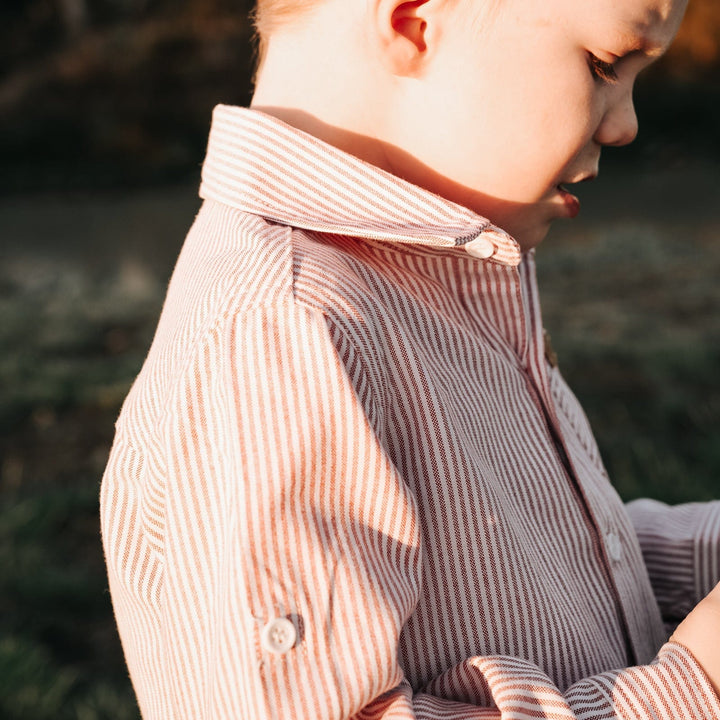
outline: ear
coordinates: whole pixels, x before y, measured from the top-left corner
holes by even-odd
[[[422,68],[428,49],[428,38],[432,30],[429,24],[432,14],[432,6],[439,0],[374,0],[375,15],[375,26],[381,57],[385,65],[392,74],[400,76],[416,76]]]

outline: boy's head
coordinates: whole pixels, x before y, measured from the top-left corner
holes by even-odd
[[[343,0],[318,0],[315,4],[293,0],[259,0],[258,27],[265,53],[253,103],[345,150],[443,196],[467,206],[510,232],[526,250],[540,242],[554,219],[577,214],[578,201],[560,186],[596,176],[602,146],[631,143],[638,129],[631,95],[636,75],[667,49],[679,26],[688,0]]]

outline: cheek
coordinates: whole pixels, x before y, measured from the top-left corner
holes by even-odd
[[[524,165],[530,164],[537,170],[554,161],[562,162],[564,156],[577,150],[587,142],[592,132],[595,109],[593,80],[588,77],[587,67],[582,67],[570,73],[551,68],[543,68],[538,72],[526,73],[521,80],[507,78],[505,87],[499,89],[497,107],[504,109],[494,117],[493,127],[498,137],[504,137],[506,149],[514,149]]]
[[[554,93],[546,93],[542,114],[539,121],[541,141],[538,146],[538,157],[545,158],[554,157],[558,163],[563,163],[579,152],[591,142],[602,115],[597,86],[585,68],[582,72],[574,73],[556,84]]]
[[[564,124],[568,132],[574,137],[592,134],[602,114],[601,111],[605,86],[594,79],[590,73],[586,63],[583,59],[581,62],[576,62],[572,73],[568,73],[563,82],[560,91],[563,104]]]
[[[431,165],[466,186],[511,201],[532,203],[544,196],[567,164],[592,140],[596,88],[583,57],[553,57],[544,63],[532,62],[526,57],[500,64],[492,54],[486,57],[488,66],[479,69],[467,56],[463,62],[464,72],[455,74],[446,72],[436,88],[436,100],[428,116],[427,95],[416,109],[431,129],[421,145]],[[438,133],[438,127],[444,127],[446,132]],[[448,83],[448,76],[456,78]]]

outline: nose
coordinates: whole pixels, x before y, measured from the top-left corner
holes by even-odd
[[[618,147],[630,144],[636,138],[638,131],[638,121],[632,95],[632,88],[628,88],[615,98],[608,106],[595,135],[595,139],[600,145]]]

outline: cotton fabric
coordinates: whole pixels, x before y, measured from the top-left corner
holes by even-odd
[[[640,500],[626,509],[610,484],[586,418],[558,371],[546,358],[532,252],[523,255],[514,240],[475,213],[420,189],[254,110],[217,106],[200,188],[204,202],[179,257],[151,351],[123,407],[102,488],[102,529],[113,604],[130,672],[144,718],[314,718],[564,718],[603,719],[720,718],[720,702],[691,654],[667,639],[666,623],[677,622],[719,579],[720,503],[672,507]],[[479,243],[493,254],[483,260],[470,252]]]

